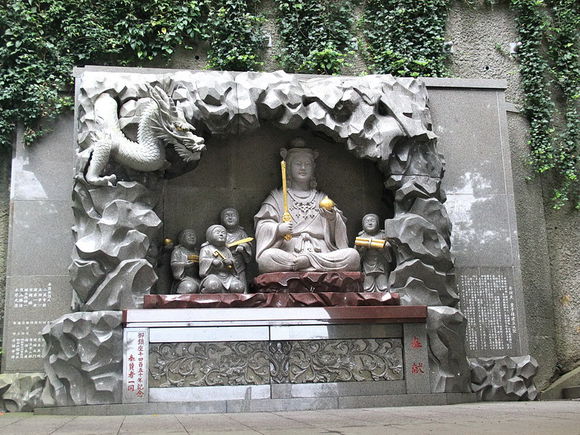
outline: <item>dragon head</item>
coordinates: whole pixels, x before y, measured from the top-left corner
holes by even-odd
[[[178,155],[186,162],[190,162],[195,160],[199,160],[201,151],[205,150],[205,142],[204,138],[195,134],[196,128],[185,119],[182,111],[178,110],[173,100],[161,88],[148,85],[146,85],[149,96],[158,106],[158,115],[153,120],[156,125],[153,126],[159,137],[169,144],[173,145]]]

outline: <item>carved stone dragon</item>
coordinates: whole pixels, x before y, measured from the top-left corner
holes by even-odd
[[[98,129],[95,133],[96,139],[86,151],[91,154],[85,176],[86,181],[93,185],[115,185],[117,177],[113,174],[101,176],[111,158],[116,162],[124,166],[139,171],[150,172],[168,168],[170,163],[166,161],[166,146],[171,144],[184,162],[199,160],[201,152],[205,149],[204,138],[192,133],[196,130],[185,118],[182,112],[178,110],[172,99],[160,88],[146,85],[151,102],[144,108],[138,124],[137,142],[128,139],[122,131],[119,122],[117,101],[109,94],[105,93],[98,97],[94,106],[96,121]]]

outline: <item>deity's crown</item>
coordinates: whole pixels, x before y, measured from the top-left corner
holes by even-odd
[[[306,146],[306,142],[304,138],[300,137],[294,137],[289,143],[289,148],[280,148],[280,154],[283,160],[289,160],[287,159],[293,155],[301,153],[309,154],[313,159],[313,160],[317,158],[319,153],[315,150]]]

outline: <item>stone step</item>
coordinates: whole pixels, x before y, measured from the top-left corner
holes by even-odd
[[[580,386],[571,386],[573,387],[564,388],[562,391],[562,397],[565,399],[579,399],[580,397]]]

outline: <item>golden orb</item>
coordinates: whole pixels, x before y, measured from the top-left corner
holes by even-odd
[[[326,196],[320,201],[319,206],[322,208],[327,210],[331,210],[334,208],[335,204],[333,200],[332,200],[327,196]]]
[[[169,238],[165,238],[163,242],[165,246],[169,245],[173,243],[173,240]]]

